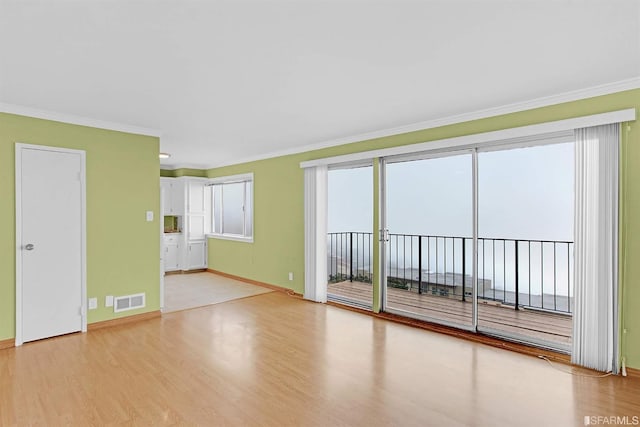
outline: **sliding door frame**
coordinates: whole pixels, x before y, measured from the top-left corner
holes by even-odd
[[[381,227],[379,231],[380,235],[380,291],[382,303],[380,310],[393,314],[439,324],[446,326],[473,332],[477,332],[477,287],[476,283],[477,271],[477,247],[478,242],[477,233],[477,148],[458,149],[454,148],[437,150],[406,155],[392,156],[380,159],[380,185],[379,189],[380,195],[380,221]],[[445,157],[465,156],[471,154],[472,182],[472,236],[473,246],[472,269],[473,273],[472,280],[472,313],[470,325],[448,321],[399,309],[395,309],[388,306],[387,289],[387,261],[389,238],[387,203],[387,193],[386,168],[389,163],[394,163],[444,158]],[[463,294],[465,288],[463,279]]]
[[[480,147],[476,146],[463,149],[439,149],[432,152],[424,152],[407,155],[391,156],[380,159],[380,216],[381,220],[380,239],[381,272],[380,282],[382,301],[381,310],[393,314],[425,321],[446,326],[497,337],[503,339],[550,349],[566,353],[570,353],[570,346],[554,343],[515,333],[511,333],[479,325],[478,312],[478,261],[479,219],[479,153],[519,149],[574,142],[573,132],[568,131],[551,137],[529,138],[524,141],[498,141],[494,143],[487,143]],[[388,306],[387,289],[387,262],[389,234],[388,224],[386,168],[388,164],[406,161],[415,161],[440,158],[471,154],[472,168],[472,250],[472,311],[471,326],[394,308]]]
[[[476,171],[475,175],[476,183],[476,188],[474,189],[476,222],[476,230],[479,231],[479,224],[477,223],[479,212],[477,204],[479,188],[477,187],[477,183],[479,175],[478,162],[478,154],[485,153],[546,146],[551,145],[576,142],[572,131],[571,133],[567,132],[562,135],[558,135],[551,138],[545,138],[523,142],[488,144],[481,147],[475,147],[475,163]],[[519,343],[533,345],[543,348],[563,353],[570,354],[571,350],[571,345],[565,345],[558,343],[552,342],[521,334],[508,332],[484,326],[479,324],[476,310],[476,332]],[[477,270],[474,270],[474,276],[476,285],[474,289],[477,293]],[[473,239],[476,241],[474,251],[476,259],[478,257],[477,244],[477,239]]]
[[[387,310],[387,271],[388,239],[387,208],[386,200],[387,194],[386,187],[386,170],[387,162],[386,158],[379,158],[379,174],[378,178],[379,198],[379,203],[377,207],[379,214],[379,225],[380,229],[378,230],[379,236],[379,278],[378,282],[379,286],[378,293],[380,296],[380,303],[379,308],[382,313]]]
[[[334,294],[330,294],[328,283],[327,284],[327,300],[337,303],[359,308],[368,311],[374,311],[375,303],[375,293],[372,297],[371,301],[364,303]],[[373,182],[374,176],[374,164],[373,160],[365,160],[354,162],[344,163],[329,165],[327,173],[338,170],[348,170],[360,168],[371,168],[371,179]],[[376,273],[373,267],[373,254],[371,254],[372,282],[372,289],[374,285],[374,277]],[[375,238],[375,233],[372,233],[372,239],[371,243],[373,248],[375,244],[373,239]],[[374,229],[374,224],[370,224],[370,230]],[[327,193],[329,190],[327,182]],[[329,206],[327,202],[327,211]],[[327,220],[329,216],[327,212]]]

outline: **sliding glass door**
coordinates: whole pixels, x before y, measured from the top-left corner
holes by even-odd
[[[387,162],[384,171],[385,195],[384,232],[384,310],[394,313],[469,329],[473,326],[473,152],[467,151],[445,155],[404,159]]]
[[[573,182],[574,178],[572,134],[551,139],[472,149],[435,155],[383,159],[381,173],[383,209],[381,239],[383,286],[383,311],[485,333],[517,341],[569,352],[571,342],[573,294]]]
[[[478,330],[547,347],[569,351],[572,331],[573,281],[574,142],[546,145],[485,150],[478,153],[478,302]]]
[[[327,244],[328,252],[327,265],[328,273],[327,295],[329,300],[371,310],[373,298],[373,247],[375,243],[372,232],[373,224],[373,166],[362,167],[341,169],[330,169],[328,173],[328,229]]]

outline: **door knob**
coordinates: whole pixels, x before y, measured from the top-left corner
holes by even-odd
[[[26,246],[25,244],[25,249],[29,251],[33,250],[35,246],[32,244],[27,244]]]

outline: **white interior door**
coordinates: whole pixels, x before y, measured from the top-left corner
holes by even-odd
[[[16,240],[17,244],[16,321],[16,344],[78,331],[86,330],[85,283],[85,244],[84,237],[85,221],[84,152],[80,151],[20,144],[16,144]]]

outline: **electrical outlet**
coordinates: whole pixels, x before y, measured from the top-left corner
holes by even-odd
[[[153,211],[146,211],[146,221],[150,222],[153,221],[154,215]]]
[[[89,298],[89,307],[88,307],[90,310],[95,309],[97,309],[98,305],[97,298],[93,297],[95,298]]]
[[[110,296],[106,296],[105,301],[105,307],[113,307],[114,303],[114,296],[108,295]]]
[[[288,279],[289,281],[293,281],[294,277],[293,272],[289,272],[288,275]]]

